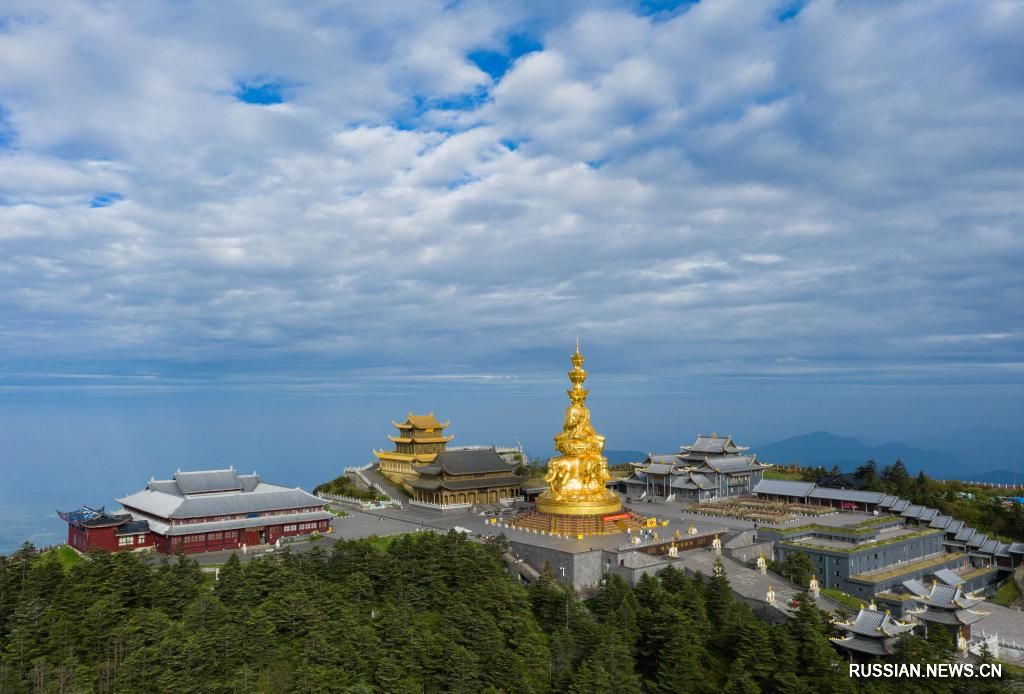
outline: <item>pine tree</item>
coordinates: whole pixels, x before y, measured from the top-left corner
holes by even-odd
[[[712,623],[719,626],[729,621],[733,610],[734,601],[732,589],[729,583],[725,568],[720,559],[715,559],[713,574],[707,586],[707,612]]]
[[[795,641],[798,655],[797,676],[820,691],[839,692],[851,691],[851,685],[845,671],[841,669],[839,658],[827,639],[828,631],[828,622],[826,616],[816,605],[810,594],[802,590],[796,597],[797,605],[796,611],[786,626]]]

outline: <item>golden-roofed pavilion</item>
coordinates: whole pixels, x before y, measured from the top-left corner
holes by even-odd
[[[438,453],[445,452],[447,444],[455,437],[444,434],[444,429],[449,426],[449,422],[440,423],[431,411],[426,415],[415,415],[410,412],[404,422],[391,422],[398,430],[398,435],[387,436],[395,445],[395,449],[391,451],[375,450],[374,454],[379,462],[381,472],[398,484],[418,476],[416,468],[433,463]]]

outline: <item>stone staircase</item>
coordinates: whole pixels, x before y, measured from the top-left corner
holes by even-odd
[[[351,471],[370,487],[382,492],[392,500],[400,502],[409,498],[408,493],[382,474],[375,466],[367,469],[356,469]]]

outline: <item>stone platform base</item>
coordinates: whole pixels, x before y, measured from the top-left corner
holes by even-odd
[[[623,507],[622,512],[629,515],[625,518],[611,521],[602,521],[601,515],[575,515],[551,514],[532,508],[522,511],[508,522],[509,526],[574,537],[578,535],[603,535],[624,533],[628,530],[638,530],[643,526],[644,518]]]

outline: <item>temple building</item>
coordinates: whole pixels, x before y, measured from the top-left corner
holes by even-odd
[[[112,551],[152,547],[153,538],[146,521],[135,521],[128,513],[114,514],[106,512],[105,507],[97,509],[84,506],[76,511],[57,513],[68,525],[68,545],[82,553],[93,549]]]
[[[679,452],[674,454],[649,454],[645,461],[634,465],[633,474],[620,483],[624,491],[631,496],[649,496],[671,497],[683,501],[700,502],[751,493],[755,485],[761,481],[765,466],[757,460],[756,454],[747,454],[748,448],[736,444],[730,436],[720,437],[716,432],[709,436],[698,434],[693,444],[681,446]]]
[[[912,631],[916,625],[912,623],[901,622],[893,618],[888,610],[884,612],[873,608],[873,604],[870,609],[862,607],[854,619],[848,622],[835,622],[836,626],[846,632],[845,637],[829,639],[836,645],[847,652],[851,660],[869,660],[873,658],[894,655],[900,636]]]
[[[516,464],[508,462],[492,447],[483,449],[464,449],[445,451],[436,454],[431,464],[416,467],[416,476],[408,480],[407,484],[411,489],[414,505],[433,505],[449,507],[458,507],[500,502],[521,497],[521,478],[515,474]]]
[[[990,613],[972,609],[983,602],[983,598],[973,597],[964,594],[960,585],[945,585],[934,580],[928,593],[919,589],[914,599],[918,606],[907,610],[906,614],[915,618],[924,625],[924,636],[930,628],[946,628],[955,643],[959,643],[961,638],[968,641],[971,639],[971,626]]]
[[[325,501],[298,488],[291,488],[265,483],[257,474],[243,475],[229,469],[188,472],[178,471],[171,480],[151,480],[143,490],[119,499],[125,511],[113,514],[85,507],[76,511],[58,514],[69,524],[68,545],[82,552],[95,548],[117,551],[152,547],[163,553],[191,553],[238,548],[242,546],[275,543],[279,538],[329,531],[332,517],[325,509]]]
[[[445,451],[447,443],[455,437],[444,435],[443,431],[450,423],[439,423],[432,412],[426,415],[415,415],[409,413],[406,420],[401,423],[392,421],[393,426],[398,429],[398,436],[391,435],[387,436],[395,445],[394,451],[374,451],[381,472],[395,483],[407,486],[408,481],[418,477],[418,468],[433,463],[437,455]]]

